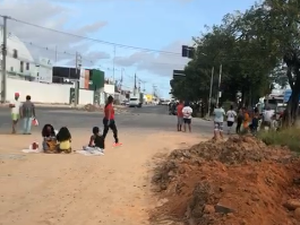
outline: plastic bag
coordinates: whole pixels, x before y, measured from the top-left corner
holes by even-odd
[[[38,120],[35,118],[32,120],[32,125],[34,126],[38,126],[39,124]]]

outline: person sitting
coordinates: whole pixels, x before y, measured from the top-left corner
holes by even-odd
[[[105,141],[104,137],[101,134],[100,136],[100,131],[99,127],[93,127],[92,131],[93,133],[90,138],[88,146],[83,146],[83,150],[88,152],[91,154],[93,154],[104,155]]]
[[[91,137],[90,138],[89,144],[88,147],[100,148],[100,149],[104,150],[105,146],[104,142],[104,138],[101,134],[100,136],[100,131],[99,127],[93,127],[92,131],[93,133]]]
[[[57,135],[56,136],[57,141],[59,142],[58,149],[58,153],[64,152],[65,153],[70,153],[72,152],[71,143],[71,134],[67,127],[62,127],[59,131]]]
[[[42,147],[44,152],[47,153],[55,153],[57,149],[57,142],[54,127],[50,124],[45,124],[43,128],[41,133],[43,138]]]

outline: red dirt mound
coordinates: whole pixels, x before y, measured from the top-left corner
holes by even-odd
[[[198,144],[189,149],[173,151],[164,163],[158,166],[153,177],[153,183],[166,203],[153,212],[152,219],[168,216],[191,225],[271,225],[293,225],[300,224],[297,213],[300,215],[300,203],[297,199],[300,195],[300,187],[292,181],[300,171],[300,160],[286,149],[268,147],[261,142],[251,137],[232,137],[228,141],[219,143],[211,141]],[[294,199],[292,204],[289,200],[289,207],[282,206],[290,199]]]

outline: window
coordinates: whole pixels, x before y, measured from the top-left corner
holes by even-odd
[[[20,72],[23,73],[24,71],[24,62],[22,61],[20,61]]]
[[[27,61],[26,66],[26,70],[30,70],[30,65]]]
[[[13,49],[13,58],[17,59],[18,57],[18,51],[15,49]]]
[[[10,70],[12,73],[14,71],[14,67],[11,67]]]

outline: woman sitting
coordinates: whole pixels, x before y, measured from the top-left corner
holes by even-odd
[[[59,143],[58,148],[58,153],[64,152],[65,153],[70,153],[72,152],[71,143],[71,135],[67,127],[62,127],[59,131],[56,137],[56,138]]]
[[[56,146],[57,146],[57,142],[54,128],[51,124],[47,124],[43,126],[42,133],[43,141],[42,143],[43,151],[46,153],[55,153],[57,149]]]

